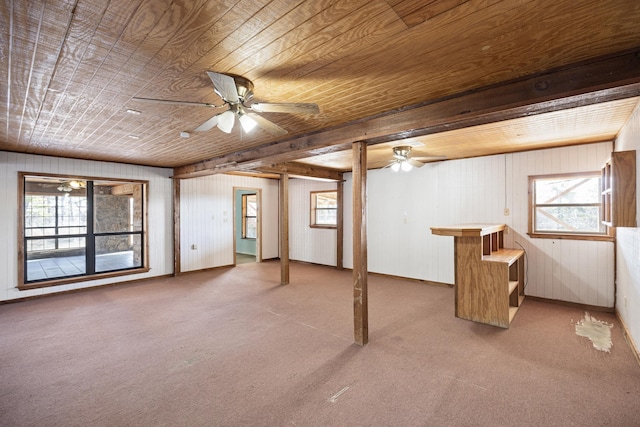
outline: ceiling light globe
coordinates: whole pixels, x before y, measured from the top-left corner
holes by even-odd
[[[391,167],[392,171],[397,172],[400,170],[400,163],[398,162],[394,162]]]
[[[233,126],[235,122],[235,114],[232,110],[228,110],[223,113],[219,116],[217,125],[219,129],[226,133],[231,133]]]
[[[247,133],[251,132],[257,125],[257,122],[251,117],[245,114],[240,116],[239,119],[244,131]]]
[[[406,172],[410,171],[412,169],[412,165],[408,162],[407,161],[403,161],[401,164],[401,169]]]

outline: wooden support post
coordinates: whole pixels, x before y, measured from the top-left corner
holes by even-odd
[[[367,147],[365,142],[360,141],[353,143],[352,171],[353,177],[353,267],[354,305],[354,327],[355,343],[362,346],[368,342],[368,327],[367,252],[366,213],[366,188],[367,166]]]
[[[289,232],[288,209],[288,174],[281,174],[279,185],[280,218],[280,253],[281,275],[281,284],[284,285],[289,284]]]
[[[336,241],[336,266],[338,270],[343,270],[343,252],[344,230],[344,184],[342,180],[337,183],[337,218]]]
[[[173,229],[174,263],[174,268],[173,275],[176,276],[181,274],[181,266],[180,223],[180,197],[181,179],[173,179]]]

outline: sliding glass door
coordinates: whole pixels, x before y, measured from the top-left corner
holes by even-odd
[[[23,211],[24,285],[66,278],[145,268],[145,182],[36,176],[24,174]]]

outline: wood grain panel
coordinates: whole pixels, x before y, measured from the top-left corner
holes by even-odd
[[[287,173],[281,175],[279,182],[279,216],[280,220],[279,225],[279,230],[280,236],[279,240],[280,268],[280,285],[288,285],[290,281],[290,270],[289,253],[290,249],[289,244],[289,178]]]
[[[288,33],[284,36],[272,41],[268,47],[257,52],[229,70],[234,73],[247,75],[252,79],[257,79],[266,73],[271,72],[276,79],[299,65],[309,62],[309,58],[305,59],[301,57],[321,45],[329,42],[348,27],[344,24],[345,20],[358,19],[349,17],[350,13],[362,13],[364,5],[371,3],[366,0],[356,0],[347,2],[333,2],[324,9],[296,27],[291,27]],[[367,14],[363,14],[360,19],[365,19]]]
[[[453,31],[454,25],[446,25],[443,18],[441,30],[434,34],[435,40],[423,51],[417,51],[415,45],[415,31],[404,32],[393,39],[394,46],[378,45],[379,51],[365,55],[363,60],[349,60],[345,67],[339,68],[340,64],[332,64],[331,68],[324,69],[323,73],[339,76],[343,75],[358,76],[360,83],[366,85],[370,92],[377,94],[376,103],[383,109],[389,110],[395,108],[390,104],[401,98],[410,102],[417,93],[402,93],[406,85],[391,82],[407,82],[407,76],[416,76],[433,96],[443,96],[450,92],[453,82],[459,87],[461,75],[469,77],[467,89],[479,86],[492,80],[504,79],[506,74],[524,75],[526,71],[535,72],[542,70],[541,65],[550,58],[541,57],[531,60],[531,53],[522,48],[517,56],[512,53],[516,46],[542,42],[532,38],[526,30],[535,27],[540,20],[549,21],[549,13],[554,13],[558,22],[580,12],[583,16],[574,19],[583,19],[586,26],[601,25],[591,12],[584,9],[576,12],[572,6],[561,5],[538,8],[529,3],[526,10],[522,3],[504,2],[482,11],[487,14],[478,14],[467,2],[458,9],[464,10],[468,5],[468,16],[464,20],[453,21],[460,18],[459,14],[451,14],[450,20],[466,27],[463,33]],[[359,109],[372,105],[363,99],[354,99],[348,91],[342,90]],[[383,71],[380,65],[386,61],[402,64],[395,73],[387,69]],[[578,58],[575,51],[567,52],[564,57],[578,60],[587,57],[589,49],[582,50],[583,56]],[[556,40],[571,43],[575,36],[565,32]],[[618,5],[600,5],[603,14],[610,14]],[[315,84],[308,89],[310,93],[323,92],[324,86]],[[496,68],[500,58],[511,58],[510,64]],[[369,80],[374,78],[383,85],[372,87]],[[408,51],[415,52],[411,59],[401,56]],[[617,10],[619,19],[625,19],[624,13]],[[334,98],[333,102],[343,105],[340,98]],[[499,51],[498,46],[506,46],[504,51]],[[385,101],[390,102],[385,107],[380,103]],[[560,28],[554,27],[554,31],[563,32]],[[492,33],[498,39],[492,42]],[[433,69],[439,64],[443,69]],[[545,35],[541,40],[550,39]],[[381,51],[386,53],[383,60]],[[615,31],[613,26],[607,31]],[[469,58],[479,58],[471,62]],[[528,21],[523,23],[523,16]],[[488,51],[481,50],[488,46]],[[382,72],[385,79],[380,79]]]
[[[353,290],[354,300],[353,304],[354,312],[354,339],[356,344],[363,346],[368,343],[368,260],[367,229],[367,178],[366,159],[367,153],[366,144],[357,141],[353,146],[353,184],[352,203],[353,209],[352,213],[353,233]]]
[[[305,56],[296,60],[304,65],[285,74],[279,74],[279,79],[271,82],[262,83],[260,79],[256,80],[265,91],[275,93],[280,97],[287,99],[294,95],[299,99],[314,99],[317,93],[322,93],[326,84],[332,85],[333,89],[339,89],[338,95],[344,90],[345,83],[352,81],[349,77],[361,77],[363,69],[358,66],[358,70],[344,70],[339,60],[348,58],[349,63],[357,62],[363,55],[367,55],[367,49],[371,46],[379,46],[375,49],[386,49],[385,43],[393,39],[392,36],[406,29],[404,25],[384,2],[369,2],[365,7],[357,10],[346,18],[328,27],[332,32],[338,30],[337,34],[326,43],[305,52]],[[283,80],[299,80],[305,83],[290,86],[281,84]],[[332,115],[349,104],[342,104],[332,107]],[[320,78],[311,74],[320,70],[324,77]],[[368,87],[368,97],[373,96],[375,89]],[[363,79],[359,79],[358,84],[366,86],[368,82]],[[282,91],[287,88],[294,89],[295,93]],[[365,18],[375,16],[375,22]],[[354,96],[347,91],[343,94]],[[338,101],[342,97],[338,96],[334,101]]]
[[[215,69],[221,71],[233,70],[236,66],[243,74],[247,73],[248,69],[244,62],[260,54],[268,57],[273,56],[276,52],[271,49],[271,45],[278,40],[286,37],[291,38],[288,34],[292,28],[298,28],[331,4],[333,0],[323,0],[325,1],[307,2],[299,1],[295,2],[289,1],[283,1],[287,8],[281,7],[284,5],[269,5],[273,17],[269,20],[272,24],[258,32],[250,35],[250,38],[242,46],[235,50],[234,55],[224,58],[216,63]]]
[[[462,318],[501,327],[508,328],[513,313],[510,313],[509,300],[509,265],[513,263],[523,255],[523,250],[502,250],[489,257],[482,255],[482,237],[469,237],[459,236],[454,238],[456,271],[456,316]],[[517,297],[515,306],[520,305]],[[514,280],[518,280],[517,274]]]
[[[389,4],[391,4],[395,12],[401,17],[409,28],[422,23],[469,0],[426,1],[420,0],[402,0],[400,1],[390,1]]]
[[[183,130],[190,131],[217,112],[206,108],[145,104],[132,101],[133,96],[219,103],[205,72],[208,68],[234,72],[254,79],[257,100],[319,103],[321,115],[264,114],[289,131],[289,137],[310,135],[392,111],[402,111],[410,106],[591,58],[638,47],[637,22],[640,18],[640,4],[629,0],[610,0],[511,2],[492,0],[467,1],[359,0],[348,2],[329,0],[225,0],[221,1],[117,0],[106,2],[87,0],[31,3],[12,0],[1,4],[2,34],[7,42],[0,74],[0,115],[7,120],[0,137],[0,149],[91,159],[166,166],[179,166],[283,141],[261,130],[248,135],[235,131],[229,135],[214,130],[183,140],[177,136]],[[129,107],[143,112],[139,118],[124,114]],[[597,140],[597,135],[589,135],[583,142]],[[476,155],[467,151],[457,157]],[[492,144],[482,142],[488,151]],[[414,127],[400,129],[410,133]]]

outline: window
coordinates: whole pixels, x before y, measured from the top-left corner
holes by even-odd
[[[242,194],[242,239],[257,239],[257,194]]]
[[[145,200],[146,182],[138,182],[103,179],[88,179],[33,175],[20,173],[20,181],[22,198],[20,221],[20,289],[57,285],[73,281],[90,279],[94,276],[129,274],[148,270],[145,258],[146,247],[145,236]]]
[[[606,227],[601,223],[601,206],[600,173],[595,171],[588,173],[539,176],[529,177],[530,185],[530,216],[529,235],[535,237],[587,239],[596,240],[600,238],[608,239]]]
[[[311,192],[311,227],[326,228],[337,228],[337,191],[317,191],[315,192]]]

